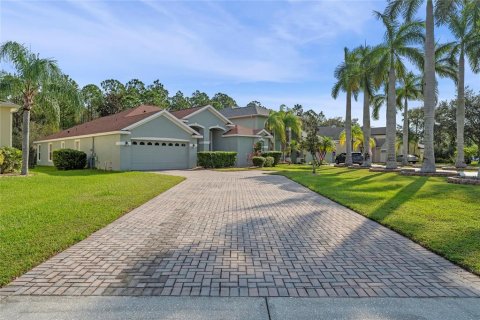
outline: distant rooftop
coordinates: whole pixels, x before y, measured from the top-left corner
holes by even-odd
[[[225,117],[230,118],[241,117],[259,115],[264,116],[268,116],[270,112],[270,110],[266,108],[262,107],[254,106],[248,106],[250,107],[245,107],[227,108],[220,110],[219,110]]]
[[[344,127],[328,126],[324,126],[326,127],[319,127],[318,130],[318,134],[322,136],[326,136],[330,137],[335,140],[339,140],[340,135],[341,133],[344,129]],[[372,127],[371,130],[371,134],[372,136],[381,135],[386,135],[386,127]]]

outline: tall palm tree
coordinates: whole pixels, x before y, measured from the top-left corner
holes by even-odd
[[[369,141],[371,136],[370,113],[370,100],[374,93],[373,71],[377,61],[376,56],[372,52],[372,48],[366,45],[362,45],[355,50],[358,56],[360,68],[359,67],[361,86],[363,93],[363,140],[365,143],[364,148],[365,152],[364,161],[362,166],[367,167],[371,167],[371,149]]]
[[[360,78],[358,58],[357,54],[351,51],[347,48],[344,48],[344,61],[336,67],[334,74],[337,81],[332,88],[332,96],[335,100],[341,91],[346,92],[346,107],[345,128],[347,141],[351,141],[352,132],[351,121],[351,100],[353,95],[356,101],[360,87]],[[346,148],[346,156],[345,165],[349,166],[353,164],[352,159],[352,147],[351,143],[347,143]]]
[[[435,15],[439,24],[448,14],[456,9],[456,5],[463,0],[437,0],[435,4],[435,13],[434,8],[433,0],[426,0],[425,40],[424,45],[424,95],[424,143],[425,147],[424,152],[424,158],[422,168],[423,172],[436,172],[434,150],[434,119],[436,102],[435,87],[436,89],[435,68],[435,58],[434,17]],[[411,21],[424,0],[389,0],[386,12],[392,17],[397,17],[401,12],[407,21]]]
[[[382,21],[386,30],[384,43],[373,49],[374,53],[379,55],[379,60],[377,64],[375,73],[377,83],[380,84],[385,78],[385,74],[388,73],[387,92],[387,108],[386,131],[387,153],[386,169],[393,169],[397,167],[395,150],[396,130],[396,87],[397,77],[403,77],[406,72],[402,59],[406,58],[418,64],[421,59],[421,53],[414,45],[423,42],[423,23],[420,21],[411,21],[400,24],[386,15],[375,11],[376,17]]]
[[[421,97],[422,93],[422,77],[409,72],[401,80],[401,85],[397,88],[396,92],[397,96],[397,105],[401,106],[403,110],[403,140],[402,165],[408,165],[408,161],[409,131],[408,108],[408,100],[417,100]]]
[[[52,59],[42,58],[32,52],[25,46],[16,42],[10,41],[3,43],[0,47],[0,59],[9,62],[13,65],[14,73],[13,77],[8,77],[8,83],[3,82],[1,85],[2,89],[9,91],[11,95],[21,95],[23,107],[22,144],[22,164],[21,175],[28,175],[29,151],[30,112],[37,102],[41,103],[40,99],[36,99],[40,96],[47,98],[49,93],[53,96],[61,94],[61,90],[55,85],[62,82],[62,75],[56,61]]]
[[[446,23],[455,39],[453,50],[453,54],[456,59],[458,67],[456,122],[457,124],[457,156],[455,164],[457,168],[462,168],[466,167],[464,156],[464,135],[465,113],[465,61],[467,58],[470,63],[472,70],[478,71],[480,56],[480,33],[475,27],[475,22],[470,19],[470,14],[469,7],[465,6],[460,11],[450,14]]]
[[[286,139],[286,135],[285,126],[283,121],[278,111],[272,111],[274,110],[270,111],[269,115],[265,123],[265,128],[273,134],[275,140],[278,138],[282,144]]]

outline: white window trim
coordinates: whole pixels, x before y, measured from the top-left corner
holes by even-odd
[[[65,141],[61,141],[61,145],[60,143],[61,147],[59,148],[64,149],[65,149]]]
[[[53,160],[53,145],[52,143],[48,143],[47,152],[48,150],[48,162],[52,162]]]
[[[78,139],[74,141],[75,150],[80,151],[81,147],[81,144],[80,139],[79,141]],[[77,145],[77,141],[78,143],[78,148]]]
[[[41,144],[37,145],[37,161],[41,161],[41,145],[39,145]]]

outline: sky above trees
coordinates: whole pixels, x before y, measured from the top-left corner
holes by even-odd
[[[381,41],[384,33],[381,23],[373,17],[372,10],[383,10],[385,1],[239,1],[216,1],[212,2],[188,1],[177,2],[143,1],[47,1],[40,3],[35,1],[21,2],[7,0],[0,3],[0,37],[2,41],[12,40],[24,43],[43,56],[57,59],[61,68],[82,86],[111,78],[125,82],[136,77],[148,83],[158,78],[173,93],[179,90],[187,94],[199,90],[212,95],[217,92],[224,92],[232,96],[241,107],[256,99],[266,106],[277,110],[281,103],[290,106],[301,104],[307,109],[322,110],[327,117],[344,116],[344,99],[333,100],[329,94],[334,81],[333,70],[343,56],[343,46],[354,47],[364,43],[375,45]],[[452,99],[455,95],[455,87],[451,80],[439,79],[440,99]],[[480,90],[480,78],[467,69],[466,84],[476,91]],[[445,28],[436,29],[437,42],[446,42],[453,38]],[[354,118],[362,119],[362,106],[359,100],[353,103],[352,113]],[[385,125],[385,117],[383,113],[378,121],[372,121],[373,126]],[[421,102],[412,102],[412,107],[418,106]],[[397,122],[401,123],[401,115],[397,115]]]

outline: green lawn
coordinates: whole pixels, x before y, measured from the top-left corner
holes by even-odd
[[[369,172],[368,170],[327,167],[321,167],[315,176],[311,172],[311,168],[307,166],[286,166],[282,165],[274,169],[279,173],[321,194],[395,230],[437,253],[475,273],[480,274],[480,187],[476,186],[448,184],[445,178],[435,177],[422,177],[402,176],[396,173]]]
[[[91,170],[60,171],[47,167],[40,167],[32,171],[33,175],[28,177],[0,177],[0,286],[6,284],[15,277],[20,275],[55,254],[79,241],[113,221],[122,215],[182,181],[185,178],[138,172],[106,172]]]

